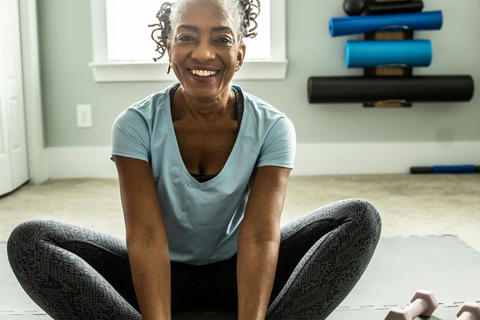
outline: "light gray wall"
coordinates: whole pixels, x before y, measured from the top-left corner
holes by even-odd
[[[287,57],[289,62],[286,80],[258,81],[235,81],[245,90],[271,103],[290,117],[295,124],[298,143],[353,142],[407,142],[480,140],[479,120],[480,116],[480,95],[478,91],[480,79],[480,21],[478,17],[480,2],[476,0],[425,0],[425,10],[443,10],[444,24],[440,31],[415,32],[415,39],[431,39],[434,48],[432,65],[428,68],[416,68],[414,74],[471,74],[476,84],[476,93],[473,100],[467,103],[415,103],[412,108],[392,109],[363,108],[360,104],[309,104],[307,100],[307,80],[309,76],[336,75],[361,75],[361,70],[345,69],[343,50],[346,39],[361,39],[361,35],[331,38],[328,32],[328,19],[332,16],[343,16],[342,0],[287,0]],[[152,82],[96,83],[88,64],[92,59],[90,0],[38,0],[38,6],[42,85],[46,147],[79,146],[110,146],[110,131],[113,120],[120,112],[134,102],[167,86],[171,82]],[[93,128],[77,129],[75,105],[80,103],[87,103],[93,106]]]

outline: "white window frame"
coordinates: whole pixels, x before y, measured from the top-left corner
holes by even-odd
[[[95,82],[149,81],[177,81],[173,72],[167,75],[168,62],[120,61],[109,61],[107,57],[107,39],[106,16],[106,0],[91,0],[92,35],[93,55],[93,62],[88,64],[92,69]],[[268,60],[245,60],[239,71],[235,73],[233,80],[285,79],[287,70],[286,47],[286,0],[272,0],[271,5],[270,19],[271,23],[271,58]]]

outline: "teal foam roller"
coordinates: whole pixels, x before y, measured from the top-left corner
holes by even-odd
[[[347,68],[383,66],[390,66],[397,65],[419,67],[425,67],[430,65],[432,60],[432,45],[430,40],[347,40],[345,46],[345,64]]]

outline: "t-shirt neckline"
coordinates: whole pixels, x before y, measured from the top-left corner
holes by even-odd
[[[240,142],[243,138],[243,134],[245,129],[246,124],[245,124],[247,115],[249,111],[246,107],[245,96],[239,86],[233,85],[231,87],[239,90],[243,98],[243,114],[241,119],[240,126],[234,145],[221,171],[214,177],[209,180],[202,182],[195,179],[190,173],[186,167],[180,152],[173,124],[173,118],[172,118],[170,94],[171,90],[178,88],[181,84],[178,81],[166,89],[167,108],[165,109],[168,114],[166,118],[168,123],[169,130],[167,139],[171,139],[171,142],[175,148],[174,155],[176,161],[179,165],[180,169],[189,183],[200,187],[204,187],[214,185],[218,183],[222,180],[230,166],[230,164],[237,152]]]

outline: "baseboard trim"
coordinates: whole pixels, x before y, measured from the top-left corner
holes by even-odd
[[[49,147],[47,149],[49,157],[49,178],[52,179],[75,178],[118,178],[115,163],[110,159],[111,153],[111,147]]]
[[[311,144],[307,143],[297,145],[296,174],[301,175],[347,174],[391,174],[408,173],[411,166],[453,165],[466,164],[480,164],[480,141],[463,141],[461,142],[433,142],[411,143],[341,143]]]
[[[295,165],[292,175],[318,175],[371,174],[393,174],[408,173],[411,166],[449,165],[470,164],[480,165],[480,141],[465,141],[461,142],[433,142],[411,143],[302,143],[298,144]],[[48,153],[49,162],[49,178],[53,179],[70,178],[117,178],[117,172],[114,162],[110,160],[111,147],[51,147],[46,149]]]

